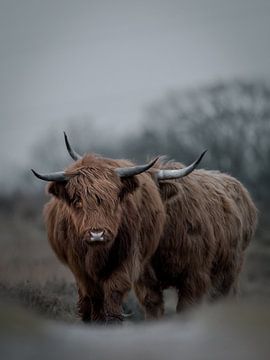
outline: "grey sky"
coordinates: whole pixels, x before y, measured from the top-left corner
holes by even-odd
[[[236,77],[255,77],[270,78],[270,1],[230,0],[127,1],[39,0],[0,0],[0,114],[1,118],[0,145],[0,163],[3,167],[8,161],[14,165],[23,165],[31,147],[48,127],[52,127],[62,135],[65,119],[78,116],[92,115],[102,128],[112,126],[115,132],[132,130],[139,126],[144,104],[160,97],[172,88],[194,87],[211,81]]]

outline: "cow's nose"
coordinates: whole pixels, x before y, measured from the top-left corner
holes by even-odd
[[[104,239],[104,231],[102,230],[100,231],[90,231],[90,240],[93,241],[103,241]]]

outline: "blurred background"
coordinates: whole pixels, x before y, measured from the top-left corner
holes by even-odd
[[[70,272],[59,263],[48,244],[42,218],[42,206],[48,199],[44,191],[44,184],[32,176],[29,169],[34,168],[41,172],[62,170],[70,161],[64,146],[63,129],[67,132],[74,148],[79,152],[95,152],[105,156],[125,158],[143,162],[153,155],[161,154],[185,163],[191,162],[207,147],[208,152],[200,167],[223,171],[241,180],[251,193],[259,211],[259,223],[256,237],[249,248],[241,280],[242,296],[246,298],[262,297],[268,300],[270,295],[270,165],[270,2],[266,0],[185,0],[155,1],[39,0],[0,0],[0,215],[1,232],[0,247],[0,296],[13,298],[48,317],[75,321],[76,292]]]

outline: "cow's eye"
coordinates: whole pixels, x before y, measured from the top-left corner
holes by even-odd
[[[82,208],[82,201],[80,200],[76,200],[74,203],[74,205],[77,209]]]

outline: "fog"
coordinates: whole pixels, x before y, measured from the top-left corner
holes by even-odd
[[[270,34],[270,1],[228,1],[206,0],[202,2],[192,0],[184,1],[75,1],[0,0],[0,114],[1,120],[0,143],[0,165],[6,168],[4,178],[12,174],[15,168],[26,166],[33,144],[38,142],[48,129],[53,129],[60,134],[70,119],[74,122],[83,116],[99,125],[100,131],[106,131],[112,136],[138,130],[142,124],[145,105],[162,96],[172,89],[195,88],[200,85],[218,80],[236,78],[265,78],[269,77]]]

